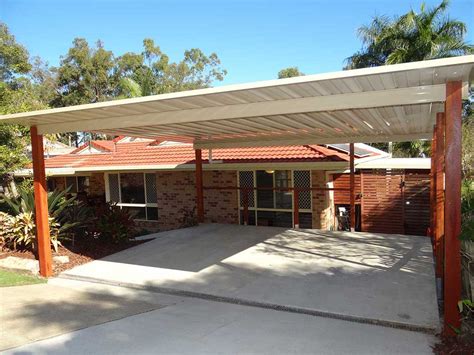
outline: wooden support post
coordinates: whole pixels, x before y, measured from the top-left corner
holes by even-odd
[[[437,113],[436,132],[436,139],[435,168],[436,175],[435,176],[435,219],[434,240],[436,263],[436,274],[437,278],[443,278],[444,240],[444,165],[445,143],[444,141],[445,137],[445,113]]]
[[[436,243],[435,245],[434,240],[436,225],[436,207],[435,209],[436,203],[436,162],[437,158],[436,154],[437,126],[434,126],[431,148],[431,157],[430,180],[430,231],[429,235],[432,239],[433,247],[435,254],[436,252]]]
[[[452,336],[456,335],[453,329],[459,329],[460,325],[460,316],[458,310],[457,304],[461,297],[461,266],[460,247],[461,215],[461,140],[462,136],[461,125],[462,97],[462,82],[456,81],[446,83],[446,92],[445,115],[446,122],[445,143],[445,233],[444,294],[444,334]]]
[[[355,231],[356,218],[355,203],[355,178],[354,155],[354,143],[350,143],[350,231],[353,232]]]
[[[32,126],[30,129],[32,150],[33,170],[34,182],[33,181],[34,189],[35,219],[36,225],[36,244],[38,253],[40,272],[41,276],[48,277],[52,275],[52,256],[50,240],[50,235],[48,209],[48,202],[44,158],[43,139],[43,135],[38,135],[36,126]]]
[[[293,194],[293,203],[294,215],[293,220],[294,224],[294,228],[297,229],[299,228],[299,193],[298,189],[294,189]]]
[[[195,149],[195,162],[196,170],[195,168],[196,176],[196,201],[197,215],[198,223],[204,223],[204,211],[203,188],[203,178],[202,157],[202,153],[201,149]]]

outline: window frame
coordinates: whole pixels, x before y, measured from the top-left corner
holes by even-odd
[[[146,174],[153,174],[156,180],[156,172],[143,172],[127,171],[122,174],[143,174],[144,190],[144,203],[121,203],[122,199],[121,182],[120,172],[113,172],[105,174],[105,182],[106,202],[116,202],[117,206],[121,208],[126,207],[137,207],[145,209],[145,219],[139,218],[133,219],[139,221],[144,221],[157,222],[159,218],[159,213],[157,213],[157,219],[148,219],[148,208],[158,208],[158,202],[148,202],[148,185],[146,179]],[[110,193],[109,176],[111,175],[118,175],[118,188],[119,202],[113,201],[110,200]]]
[[[273,204],[274,208],[270,208],[258,207],[257,194],[257,190],[255,189],[257,186],[257,170],[274,170],[273,177],[273,187],[275,187],[275,172],[278,170],[284,170],[290,172],[290,187],[293,188],[295,179],[294,180],[294,175],[296,171],[309,171],[309,183],[312,187],[312,176],[311,169],[287,169],[283,168],[279,169],[271,169],[269,168],[263,169],[240,169],[236,171],[237,177],[237,187],[240,187],[240,171],[251,171],[253,174],[253,182],[254,188],[253,192],[254,196],[254,207],[248,207],[249,213],[253,212],[255,220],[255,225],[258,226],[257,212],[260,211],[283,212],[291,212],[292,218],[292,225],[294,225],[294,196],[293,198],[294,193],[292,189],[290,192],[291,196],[291,209],[276,208],[276,190],[273,191]],[[238,192],[238,197],[237,201],[238,205],[239,223],[240,223],[242,217],[243,209],[240,188]],[[310,190],[310,208],[307,209],[299,208],[299,213],[313,213],[312,209],[313,207],[313,192],[314,191]]]
[[[64,185],[65,189],[73,185],[68,185],[67,180],[69,178],[74,178],[75,191],[70,191],[68,192],[72,195],[77,195],[77,193],[82,192],[80,191],[79,190],[79,178],[87,178],[88,180],[88,182],[87,189],[83,190],[82,191],[87,191],[85,192],[89,193],[90,185],[90,176],[88,175],[71,175],[69,176],[64,176]]]

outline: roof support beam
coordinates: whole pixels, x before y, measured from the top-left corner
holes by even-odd
[[[39,134],[50,133],[56,133],[76,131],[97,131],[109,129],[150,126],[157,126],[169,124],[210,121],[226,119],[233,119],[264,116],[280,115],[300,113],[369,108],[400,105],[406,105],[436,102],[441,102],[445,100],[445,84],[422,86],[385,90],[310,97],[282,100],[278,100],[200,108],[142,114],[124,115],[98,119],[84,119],[59,123],[52,123],[37,126]]]

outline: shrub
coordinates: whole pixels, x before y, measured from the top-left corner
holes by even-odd
[[[0,246],[16,250],[20,248],[32,249],[36,249],[36,228],[33,214],[30,212],[22,212],[16,216],[12,216],[4,212],[0,212]],[[52,218],[49,219],[50,227],[50,238],[54,251],[57,252],[58,248],[61,244],[58,239],[60,227],[58,223]]]
[[[0,227],[3,237],[5,246],[11,248],[16,249],[17,247],[30,248],[34,249],[35,245],[35,236],[36,230],[34,216],[34,194],[31,186],[26,185],[18,187],[18,196],[12,197],[4,197],[4,201],[8,205],[11,219],[3,215],[5,221],[4,226]],[[61,245],[60,240],[66,237],[70,230],[78,227],[84,220],[73,220],[69,211],[72,208],[81,208],[79,203],[75,201],[75,197],[67,198],[68,189],[61,191],[56,190],[48,193],[48,205],[51,244],[57,253],[59,245]],[[79,215],[76,212],[75,216]]]
[[[198,222],[196,214],[196,207],[192,208],[193,209],[185,207],[181,209],[177,212],[182,216],[179,221],[180,223],[180,228],[184,228],[191,227],[198,225]]]
[[[462,197],[461,210],[462,216],[461,237],[463,240],[467,240],[474,241],[474,180],[464,179],[462,187]]]
[[[94,237],[102,239],[102,240],[117,243],[127,241],[134,231],[135,225],[132,215],[127,211],[112,203],[101,203],[95,207],[95,217],[89,229],[89,233],[92,233]]]

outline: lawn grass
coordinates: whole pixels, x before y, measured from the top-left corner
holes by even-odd
[[[0,287],[17,286],[33,284],[44,283],[48,280],[32,275],[22,272],[3,269],[0,268]]]

